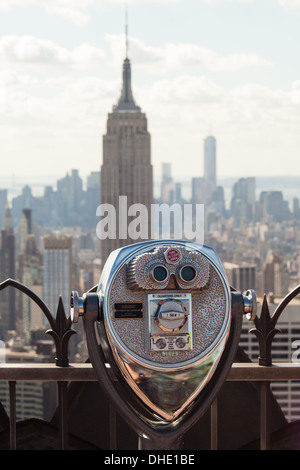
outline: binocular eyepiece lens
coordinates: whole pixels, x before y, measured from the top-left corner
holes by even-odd
[[[180,269],[179,274],[180,277],[182,281],[186,282],[190,282],[194,280],[196,276],[196,271],[194,267],[189,265],[185,265]],[[161,283],[165,281],[168,277],[168,271],[164,266],[160,265],[153,267],[152,275],[155,281]]]
[[[184,266],[180,271],[180,276],[183,281],[188,282],[189,282],[195,279],[196,275],[196,273],[195,269],[191,266]]]
[[[153,275],[154,279],[158,282],[163,282],[167,279],[168,273],[166,268],[162,266],[156,266],[153,271]]]

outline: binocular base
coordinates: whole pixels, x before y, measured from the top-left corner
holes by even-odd
[[[143,450],[147,451],[152,450],[182,450],[184,446],[183,436],[178,436],[170,438],[164,440],[162,446],[162,440],[160,436],[156,439],[151,439],[144,435],[139,435],[138,440],[138,450]]]

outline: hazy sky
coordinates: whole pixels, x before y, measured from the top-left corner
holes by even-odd
[[[99,169],[102,161],[102,136],[105,132],[107,115],[119,98],[125,47],[125,2],[128,6],[129,32],[129,55],[132,66],[133,93],[137,103],[147,115],[152,141],[152,157],[155,173],[160,174],[162,161],[172,161],[174,176],[203,176],[203,140],[211,132],[217,139],[217,176],[300,175],[300,98],[297,94],[298,83],[300,92],[300,0],[127,0],[0,0],[0,133],[1,176],[63,175],[72,168],[77,168],[82,176]]]

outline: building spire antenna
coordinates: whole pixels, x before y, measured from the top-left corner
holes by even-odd
[[[126,56],[123,62],[123,71],[122,75],[123,77],[123,81],[121,95],[119,99],[118,103],[114,108],[114,112],[121,112],[125,111],[130,112],[141,112],[141,109],[135,103],[133,97],[131,86],[131,66],[130,61],[128,57],[128,30],[127,11],[127,7],[125,11],[126,13],[125,30],[125,34]]]
[[[128,11],[127,6],[126,4],[125,15],[125,39],[126,53],[126,57],[124,58],[128,58]]]

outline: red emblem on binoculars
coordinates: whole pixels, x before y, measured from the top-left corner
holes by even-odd
[[[180,260],[181,256],[180,251],[174,248],[171,248],[166,251],[165,255],[167,262],[172,263],[176,263]]]

